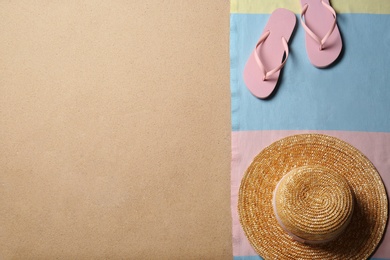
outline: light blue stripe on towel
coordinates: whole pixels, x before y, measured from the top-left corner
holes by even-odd
[[[264,259],[259,256],[234,256],[234,258],[232,259],[237,260],[262,260]]]
[[[339,63],[328,69],[318,69],[311,65],[306,54],[304,38],[304,30],[297,19],[297,29],[290,43],[290,56],[281,76],[279,89],[273,98],[265,101],[257,99],[247,89],[243,81],[242,74],[245,63],[253,49],[269,17],[269,14],[231,14],[231,81],[232,103],[232,125],[233,131],[249,130],[337,130],[383,132],[390,132],[390,32],[390,15],[348,14],[338,14],[338,25],[342,34],[344,51]]]

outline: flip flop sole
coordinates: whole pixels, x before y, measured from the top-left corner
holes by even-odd
[[[280,65],[282,62],[284,54],[284,50],[282,42],[282,37],[284,37],[288,42],[294,30],[296,22],[296,17],[294,13],[286,9],[279,8],[272,13],[263,31],[262,35],[269,30],[270,34],[266,39],[257,49],[255,48],[248,59],[244,69],[243,75],[245,84],[252,94],[257,97],[263,99],[269,97],[275,88],[279,78],[280,71],[278,71],[268,77],[267,80],[263,80],[264,73],[257,63],[255,58],[255,54],[259,56],[266,70],[272,69]]]
[[[306,48],[309,59],[311,63],[315,66],[319,68],[323,68],[329,66],[337,59],[341,52],[342,48],[342,41],[339,29],[337,23],[332,33],[326,41],[323,46],[323,50],[319,50],[319,43],[317,42],[311,37],[306,33],[305,39],[306,43]],[[301,0],[302,9],[305,4],[308,4],[308,8],[305,14],[304,18],[306,24],[315,35],[322,39],[328,32],[334,22],[334,18],[331,12],[324,7],[320,0]],[[330,5],[329,0],[324,0],[324,2]]]

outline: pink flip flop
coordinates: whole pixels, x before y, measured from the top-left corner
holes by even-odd
[[[336,21],[336,12],[330,5],[329,0],[301,0],[302,11],[301,14],[301,23],[306,32],[306,49],[310,62],[315,66],[319,68],[323,68],[333,63],[338,57],[342,48],[342,40]]]
[[[275,88],[279,77],[280,71],[284,66],[289,56],[288,42],[296,24],[296,18],[294,13],[286,9],[279,8],[272,13],[254,50],[251,54],[244,69],[244,80],[246,85],[252,94],[257,97],[263,99],[269,97]],[[283,59],[285,53],[285,58]]]

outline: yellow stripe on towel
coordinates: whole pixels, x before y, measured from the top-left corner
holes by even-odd
[[[301,12],[300,0],[277,0],[279,1],[271,0],[230,0],[231,9],[231,13],[236,13],[269,14],[273,12],[276,8],[285,8],[290,10],[297,14]],[[380,14],[390,14],[390,0],[333,0],[335,1],[330,0],[331,4],[337,13],[357,13]]]

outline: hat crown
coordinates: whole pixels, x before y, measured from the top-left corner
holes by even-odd
[[[333,240],[342,233],[349,223],[353,212],[354,203],[353,194],[346,180],[342,175],[325,168],[317,166],[306,166],[293,169],[281,179],[275,189],[273,199],[274,213],[281,227],[296,240],[305,243],[324,243]]]

